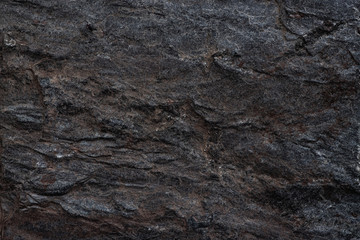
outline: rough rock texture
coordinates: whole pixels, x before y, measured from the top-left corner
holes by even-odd
[[[360,0],[138,0],[0,0],[0,110],[1,202],[0,223],[1,239],[93,239],[292,239],[344,239],[353,240],[360,239],[360,103],[359,99],[360,57]]]

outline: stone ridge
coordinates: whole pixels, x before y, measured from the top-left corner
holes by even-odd
[[[131,239],[283,239],[360,240],[360,110],[359,91],[360,69],[360,2],[356,0],[198,0],[140,0],[0,0],[0,239],[9,240],[71,239],[82,240]]]

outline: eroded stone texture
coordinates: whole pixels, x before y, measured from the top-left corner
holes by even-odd
[[[356,0],[248,0],[244,1],[220,0],[199,1],[145,0],[138,1],[118,0],[1,0],[0,5],[0,100],[1,210],[0,221],[1,239],[272,239],[360,239],[360,155],[359,151],[360,2]]]

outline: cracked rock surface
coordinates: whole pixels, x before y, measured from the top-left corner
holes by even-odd
[[[360,2],[356,0],[177,0],[0,0],[0,239],[13,240],[77,239],[82,240],[133,239],[247,239],[286,239],[353,240],[360,239],[360,102],[359,97],[360,65]]]

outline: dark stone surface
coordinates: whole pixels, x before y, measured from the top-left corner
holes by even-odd
[[[356,0],[201,0],[197,1],[179,0],[0,0],[0,108],[1,204],[0,223],[1,239],[81,239],[85,240],[128,239],[340,239],[353,240],[360,239],[360,111],[359,107],[360,51],[360,2]]]

